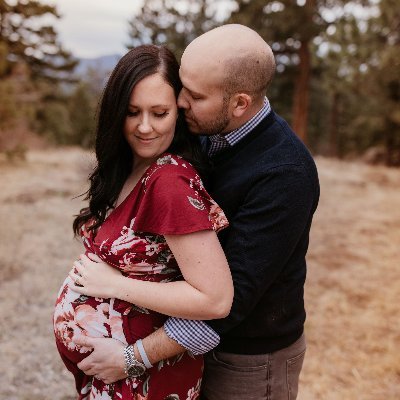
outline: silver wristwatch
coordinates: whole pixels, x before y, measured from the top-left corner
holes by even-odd
[[[146,370],[146,366],[142,363],[136,359],[134,352],[134,347],[133,345],[129,345],[124,348],[125,368],[125,372],[128,376],[130,378],[141,376]]]

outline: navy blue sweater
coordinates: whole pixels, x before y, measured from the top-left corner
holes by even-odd
[[[315,164],[309,152],[283,119],[272,111],[258,126],[236,145],[221,152],[214,157],[208,190],[227,215],[231,227],[220,233],[219,237],[230,266],[234,282],[235,291],[232,309],[229,316],[223,319],[206,322],[222,337],[217,350],[239,354],[264,354],[287,347],[301,336],[306,316],[304,306],[304,284],[306,276],[306,254],[309,242],[309,233],[313,214],[317,206],[319,195],[319,183]]]

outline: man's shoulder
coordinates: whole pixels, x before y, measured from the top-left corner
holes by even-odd
[[[306,146],[295,133],[284,119],[272,111],[262,122],[255,133],[253,140],[243,146],[238,155],[238,164],[242,163],[242,168],[243,174],[248,176],[253,182],[266,179],[270,176],[283,181],[292,180],[306,180],[314,186],[318,184],[318,175],[315,162],[310,152]]]
[[[272,168],[280,166],[297,165],[301,165],[307,168],[315,168],[315,163],[309,149],[293,130],[287,121],[276,113],[271,112],[270,120],[265,120],[265,123],[261,126],[261,130],[256,148],[259,152],[260,158],[269,163]]]

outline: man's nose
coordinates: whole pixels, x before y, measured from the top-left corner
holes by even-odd
[[[179,108],[187,109],[189,108],[189,104],[186,98],[184,93],[184,89],[182,89],[179,94],[177,101],[177,104]]]

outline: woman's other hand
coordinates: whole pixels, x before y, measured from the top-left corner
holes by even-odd
[[[105,298],[114,298],[113,291],[117,285],[116,282],[123,277],[119,270],[107,264],[94,254],[89,253],[89,257],[83,254],[81,254],[79,260],[74,262],[73,267],[69,274],[73,282],[70,286],[72,290],[87,296]]]

